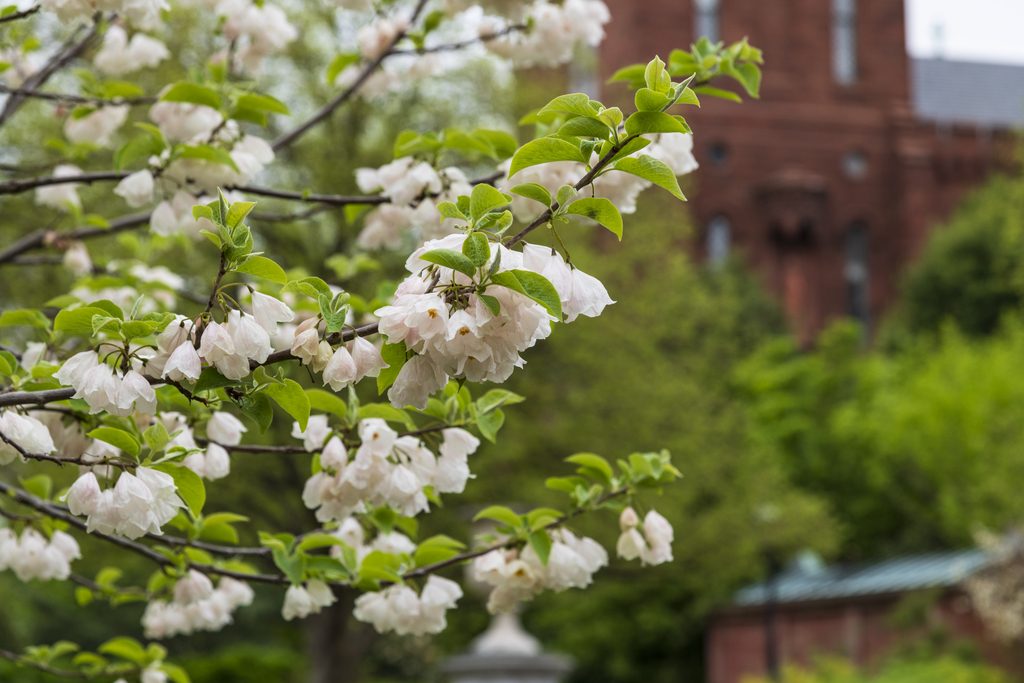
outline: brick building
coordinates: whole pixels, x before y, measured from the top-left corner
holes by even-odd
[[[906,51],[903,0],[606,0],[614,19],[599,56],[601,73],[606,77],[619,68],[687,45],[699,34],[731,42],[747,36],[766,56],[761,100],[739,105],[706,97],[701,110],[686,113],[696,132],[695,151],[701,166],[689,208],[699,223],[703,257],[713,262],[735,251],[761,274],[769,288],[779,296],[804,343],[832,319],[850,314],[870,327],[896,298],[901,271],[920,249],[933,225],[946,217],[963,193],[1012,156],[1009,125],[1024,122],[1024,68],[909,58]],[[624,104],[625,91],[617,84],[606,87],[605,100]]]
[[[1019,675],[1024,672],[1024,650],[992,639],[961,587],[963,580],[987,566],[988,558],[982,550],[967,550],[897,558],[874,564],[824,567],[807,555],[768,584],[760,583],[739,591],[732,603],[718,610],[709,623],[706,640],[706,683],[740,683],[747,676],[765,677],[770,658],[780,667],[789,664],[812,665],[816,655],[842,655],[861,667],[874,665],[902,643],[914,642],[928,633],[939,634],[949,643],[969,644],[983,660]]]

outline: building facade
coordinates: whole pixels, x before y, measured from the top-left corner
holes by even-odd
[[[746,37],[765,54],[761,99],[738,104],[706,98],[700,109],[686,112],[695,133],[695,153],[701,165],[689,209],[700,227],[700,256],[712,262],[736,253],[760,273],[768,287],[780,298],[800,339],[807,344],[830,321],[850,315],[870,328],[897,296],[901,273],[922,247],[930,230],[947,216],[966,190],[980,183],[995,168],[1009,165],[1012,155],[1011,124],[1024,122],[1024,68],[912,59],[906,54],[903,0],[607,0],[614,22],[600,53],[601,72],[606,78],[619,68],[688,45],[700,34],[730,42]],[[978,91],[979,74],[986,75],[973,108],[957,104],[958,80]],[[605,85],[604,100],[630,107],[632,103],[624,87]]]

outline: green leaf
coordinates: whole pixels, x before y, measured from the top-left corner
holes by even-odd
[[[45,329],[49,328],[50,321],[41,311],[33,309],[16,309],[4,311],[0,316],[0,327],[7,326],[27,326]],[[89,327],[91,331],[91,315],[89,315]],[[62,310],[58,315],[58,321],[60,318],[60,313],[66,313]],[[54,327],[59,331],[62,327]]]
[[[332,298],[334,294],[330,288],[322,279],[315,277],[307,277],[302,279],[290,281],[279,291],[282,293],[293,291],[298,292],[314,299],[319,299],[319,295],[325,295]]]
[[[417,567],[423,567],[450,559],[458,554],[466,546],[460,542],[445,535],[438,535],[427,539],[420,543],[413,557],[414,562]]]
[[[217,542],[236,544],[240,541],[237,531],[231,525],[220,523],[212,523],[206,522],[203,526],[199,534],[201,538],[212,541]]]
[[[665,63],[656,56],[645,68],[644,76],[645,82],[648,88],[653,91],[666,94],[671,90],[671,78],[665,68]]]
[[[635,135],[651,133],[689,133],[689,129],[681,123],[679,119],[663,112],[649,111],[638,111],[630,116],[625,123],[625,130],[628,135]]]
[[[492,389],[479,399],[476,403],[478,415],[482,415],[503,405],[512,405],[523,401],[524,397],[507,390],[501,389]]]
[[[612,134],[612,130],[608,125],[601,121],[596,119],[581,117],[576,117],[569,120],[558,129],[558,135],[562,136],[583,137],[595,137],[604,140],[610,139]]]
[[[414,426],[407,412],[403,409],[395,408],[389,404],[379,403],[372,403],[362,406],[359,410],[359,419],[377,418],[386,420],[392,422],[398,422],[408,426],[410,425]]]
[[[29,478],[21,480],[22,487],[30,493],[44,500],[48,500],[52,492],[52,480],[48,475],[40,474]]]
[[[185,145],[177,147],[177,153],[180,158],[187,158],[211,161],[228,167],[236,172],[240,172],[234,160],[227,151],[223,149],[204,144],[198,144],[196,145]]]
[[[245,218],[257,204],[254,202],[234,202],[229,207],[225,218],[224,223],[229,229],[233,229],[242,224]],[[281,280],[282,284],[287,280]]]
[[[514,194],[534,200],[542,204],[546,207],[550,207],[552,201],[550,192],[542,185],[535,183],[527,183],[513,187],[510,191]]]
[[[131,662],[141,667],[148,663],[148,658],[145,651],[139,642],[131,638],[123,636],[119,636],[105,642],[98,647],[97,652],[117,657]]]
[[[508,178],[512,177],[519,171],[525,168],[545,163],[560,161],[573,161],[583,163],[588,161],[577,146],[560,138],[546,137],[537,139],[528,143],[519,149],[513,157]]]
[[[206,498],[205,488],[201,478],[194,472],[186,467],[168,463],[152,465],[152,469],[166,473],[173,478],[177,490],[177,494],[188,507],[195,517],[201,514]]]
[[[162,662],[159,668],[168,675],[169,678],[172,683],[191,683],[191,680],[187,672],[181,667],[177,665],[165,662]]]
[[[383,394],[384,391],[393,384],[405,363],[407,359],[407,350],[404,341],[401,341],[396,344],[385,343],[381,348],[382,359],[390,366],[382,369],[377,379],[378,395]]]
[[[361,59],[360,55],[355,53],[348,53],[346,54],[340,54],[333,59],[326,72],[326,79],[329,84],[333,84],[338,75],[348,66],[358,63]]]
[[[311,409],[331,413],[342,419],[346,416],[347,408],[345,402],[336,395],[325,390],[313,388],[310,388],[305,390]]]
[[[499,409],[494,410],[477,416],[477,427],[483,436],[492,443],[496,443],[496,434],[503,424],[504,420],[504,413]]]
[[[159,324],[154,322],[134,321],[127,321],[121,327],[121,333],[126,342],[134,339],[149,336],[159,327]]]
[[[71,310],[63,310],[57,313],[54,323],[54,330],[64,332],[70,335],[82,335],[89,336],[93,334],[92,320],[95,315],[106,316],[106,311],[100,308],[88,307],[83,307]]]
[[[467,236],[462,248],[462,253],[472,262],[473,266],[478,268],[484,266],[490,258],[490,244],[485,234],[481,232],[474,232]]]
[[[474,522],[484,519],[489,519],[511,527],[516,528],[523,524],[521,517],[508,507],[500,506],[489,506],[475,515],[473,519]]]
[[[693,87],[694,92],[739,103],[742,103],[742,98],[736,93],[726,90],[709,86],[699,86],[694,88]]]
[[[561,207],[568,203],[568,200],[577,195],[578,191],[572,185],[563,185],[557,191],[556,196],[556,200]]]
[[[116,171],[120,171],[133,162],[139,159],[147,159],[151,156],[160,153],[164,147],[161,141],[155,138],[151,135],[141,135],[131,140],[118,149],[114,157],[114,167]]]
[[[478,298],[482,301],[491,313],[495,316],[499,315],[501,309],[500,302],[496,297],[484,294],[477,294]]]
[[[285,379],[283,384],[269,384],[262,389],[262,393],[275,400],[279,406],[283,409],[299,423],[301,430],[306,429],[310,413],[310,402],[303,388],[296,381],[289,379]]]
[[[257,425],[261,434],[265,434],[273,420],[273,410],[269,399],[261,393],[257,393],[244,396],[235,403],[240,411]]]
[[[475,220],[477,220],[492,210],[499,207],[506,206],[512,200],[509,196],[504,194],[495,188],[485,183],[481,183],[474,186],[470,198],[470,216]]]
[[[171,439],[165,427],[161,422],[157,421],[143,433],[143,437],[147,445],[153,453],[161,451],[169,443]]]
[[[477,129],[472,133],[472,137],[478,138],[487,142],[494,151],[494,156],[498,159],[505,159],[512,156],[518,147],[518,143],[515,137],[506,132],[502,131],[485,129]]]
[[[580,465],[584,468],[591,470],[602,475],[593,477],[602,481],[606,486],[610,486],[613,475],[613,471],[610,465],[603,457],[590,453],[579,453],[565,459],[568,462]],[[588,472],[588,476],[593,476],[593,474]]]
[[[574,201],[566,209],[566,213],[583,216],[596,221],[614,233],[621,242],[623,227],[622,218],[614,204],[606,198],[585,198]]]
[[[530,546],[534,549],[543,566],[547,565],[548,560],[552,546],[552,542],[550,537],[546,530],[539,529],[529,534],[529,540]]]
[[[469,219],[459,210],[457,205],[449,201],[438,203],[437,208],[440,215],[444,218],[451,218],[465,221]]]
[[[647,155],[640,155],[638,158],[628,157],[620,159],[615,163],[614,170],[630,173],[653,183],[667,190],[674,196],[681,200],[686,201],[675,175],[669,166],[663,162]]]
[[[249,518],[243,515],[232,513],[216,513],[204,517],[204,524],[231,524],[239,522],[248,522]]]
[[[261,256],[255,256],[236,267],[236,271],[252,275],[282,284],[287,283],[287,277],[284,270],[274,261],[268,258]]]
[[[227,386],[231,386],[240,384],[240,382],[226,378],[218,371],[212,367],[207,367],[202,370],[201,374],[194,387],[194,393],[211,390]]]
[[[548,113],[561,112],[575,114],[582,117],[596,119],[598,114],[597,110],[591,105],[591,100],[586,94],[580,93],[562,95],[555,98],[537,112],[537,116],[542,116]]]
[[[638,111],[654,111],[658,112],[663,111],[670,102],[669,96],[663,93],[656,92],[648,88],[640,88],[635,95],[635,106]]]
[[[530,271],[515,269],[494,274],[491,279],[492,283],[512,289],[529,297],[542,305],[560,322],[562,318],[561,300],[560,296],[550,281],[540,274]]]
[[[215,109],[219,109],[221,105],[220,97],[213,90],[197,84],[185,82],[179,82],[170,88],[160,99],[162,101],[183,102],[204,105]]]
[[[476,268],[471,260],[463,254],[450,249],[434,249],[423,254],[419,257],[423,260],[449,268],[462,273],[472,278],[476,275]]]
[[[279,549],[273,549],[272,554],[275,563],[282,571],[293,585],[300,585],[304,577],[303,557],[297,553],[290,555]]]
[[[236,103],[238,108],[265,111],[286,115],[290,115],[291,113],[287,105],[279,100],[269,95],[261,94],[245,94],[238,98]]]
[[[106,426],[95,429],[88,433],[89,437],[99,440],[114,446],[119,449],[137,457],[141,449],[141,445],[133,435],[124,430],[113,427]]]

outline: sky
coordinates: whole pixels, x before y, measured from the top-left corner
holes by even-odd
[[[1024,65],[1024,0],[906,0],[907,49],[914,57],[928,57],[943,56],[947,59],[1003,63]]]

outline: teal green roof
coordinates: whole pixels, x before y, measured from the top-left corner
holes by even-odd
[[[792,603],[904,592],[929,588],[953,586],[987,565],[988,558],[984,550],[973,550],[942,552],[900,557],[874,563],[823,566],[807,560],[799,561],[777,576],[774,582],[776,601],[780,603]],[[765,583],[761,582],[741,589],[735,596],[733,604],[737,606],[753,606],[763,604],[767,595]]]

